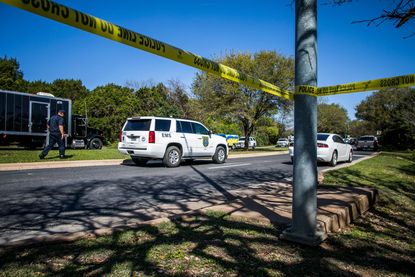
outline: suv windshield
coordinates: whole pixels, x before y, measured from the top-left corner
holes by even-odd
[[[136,120],[128,120],[126,125],[124,129],[124,131],[149,131],[151,122],[151,119],[140,119]]]

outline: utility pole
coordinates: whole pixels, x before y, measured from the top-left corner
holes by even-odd
[[[319,245],[325,238],[323,233],[317,231],[317,222],[316,218],[317,214],[317,97],[303,94],[296,94],[294,98],[294,161],[293,170],[294,172],[293,185],[292,219],[291,226],[282,233],[280,238],[308,245]],[[296,5],[295,9],[296,13],[295,54],[295,86],[299,86],[303,85],[317,87],[317,0],[296,0]]]

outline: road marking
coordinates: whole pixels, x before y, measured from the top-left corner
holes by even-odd
[[[251,163],[247,163],[243,164],[235,164],[231,165],[219,166],[207,168],[209,169],[213,169],[224,168],[235,167],[242,166],[251,165]]]
[[[278,161],[273,160],[263,160],[265,161],[261,161],[261,163],[274,163]]]

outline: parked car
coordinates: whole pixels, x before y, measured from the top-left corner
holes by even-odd
[[[276,147],[288,147],[289,143],[289,142],[288,138],[281,138],[279,139],[278,139]]]
[[[166,167],[175,167],[179,166],[181,161],[185,159],[211,158],[216,163],[224,163],[228,156],[228,146],[225,138],[214,134],[199,122],[190,120],[149,116],[143,117],[127,118],[120,135],[120,141],[118,145],[118,149],[121,153],[130,155],[134,163],[138,165],[144,165],[148,160],[157,159],[161,159]]]
[[[338,162],[343,161],[352,162],[353,158],[353,151],[352,146],[344,142],[344,141],[340,136],[336,134],[324,133],[317,133],[317,162],[328,162],[332,166],[336,166]],[[294,155],[294,144],[289,146],[289,152],[292,162]]]
[[[370,150],[377,151],[379,148],[378,138],[372,135],[367,135],[359,137],[356,147],[357,147],[357,150]]]
[[[344,139],[345,143],[347,143],[351,145],[353,150],[354,150],[358,149],[356,148],[357,144],[357,138],[351,137],[347,138]]]
[[[234,144],[235,148],[245,148],[245,137],[240,137],[238,143],[236,143]],[[250,148],[255,149],[257,145],[256,141],[254,137],[249,137],[249,141],[248,148]]]

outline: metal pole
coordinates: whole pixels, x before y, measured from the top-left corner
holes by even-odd
[[[294,166],[292,216],[292,223],[290,228],[286,229],[280,237],[284,239],[308,245],[317,245],[325,238],[323,233],[317,232],[316,215],[317,217],[317,151],[316,147],[317,141],[317,100],[315,96],[305,95],[295,95],[294,102]],[[296,0],[296,7],[295,64],[295,86],[301,85],[317,86],[317,0]]]

